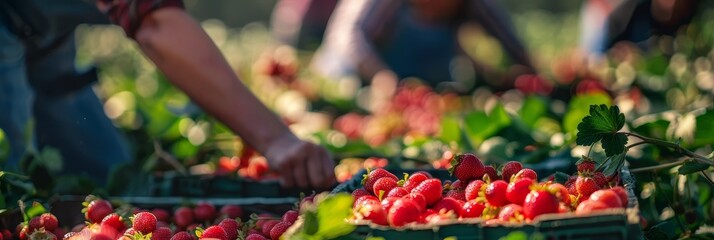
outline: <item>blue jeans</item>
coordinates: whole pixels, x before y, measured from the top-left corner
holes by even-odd
[[[76,49],[73,35],[51,52],[27,62],[26,57],[36,54],[26,48],[21,40],[8,31],[7,27],[0,23],[0,115],[0,127],[4,132],[10,145],[10,152],[4,169],[17,169],[21,159],[29,146],[41,150],[48,146],[59,150],[64,161],[62,173],[85,174],[103,184],[112,166],[130,160],[129,151],[121,135],[104,113],[103,106],[89,85],[72,91],[59,94],[44,94],[36,89],[46,89],[47,85],[61,80],[60,76],[71,74],[76,71],[74,66]]]

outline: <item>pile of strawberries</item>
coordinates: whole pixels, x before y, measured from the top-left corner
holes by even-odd
[[[87,222],[76,226],[71,231],[66,232],[59,226],[57,218],[49,212],[31,219],[28,223],[19,224],[14,238],[10,231],[2,230],[0,240],[15,239],[23,240],[32,239],[43,239],[53,240],[60,239],[83,240],[87,239],[104,240],[186,240],[207,239],[230,240],[240,239],[251,240],[277,240],[298,219],[299,213],[295,210],[290,210],[286,212],[279,218],[266,214],[251,216],[251,220],[243,222],[239,217],[244,214],[241,206],[231,205],[225,205],[217,211],[215,206],[207,202],[200,202],[194,207],[179,207],[173,212],[173,216],[165,209],[144,210],[122,206],[115,209],[109,201],[99,199],[95,199],[84,203],[86,207],[83,211]]]
[[[436,224],[467,219],[481,218],[486,226],[507,223],[530,223],[543,214],[573,213],[577,215],[587,214],[597,210],[626,208],[628,201],[626,190],[615,182],[609,182],[601,172],[595,171],[595,163],[587,159],[578,164],[578,174],[574,175],[565,184],[555,183],[553,177],[549,177],[547,181],[539,182],[535,171],[522,166],[519,162],[509,162],[503,165],[499,175],[493,167],[485,165],[473,154],[454,155],[450,172],[457,180],[450,182],[432,178],[428,172],[417,172],[411,175],[404,174],[404,178],[400,180],[397,176],[383,169],[376,169],[368,172],[363,179],[363,187],[354,191],[353,215],[356,222],[370,221],[374,224],[395,227],[400,227],[410,224]]]

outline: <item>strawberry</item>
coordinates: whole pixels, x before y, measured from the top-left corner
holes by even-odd
[[[412,190],[412,193],[418,193],[422,194],[425,198],[427,206],[431,206],[437,202],[441,199],[443,189],[441,183],[440,179],[429,179],[420,183],[417,187]]]
[[[485,207],[485,203],[474,200],[471,200],[467,202],[462,206],[462,215],[460,215],[464,218],[477,218],[481,216]]]
[[[39,216],[39,217],[41,225],[48,231],[51,232],[58,228],[58,221],[56,217],[52,214],[50,213],[45,213]]]
[[[425,180],[429,179],[430,177],[423,173],[417,172],[408,177],[405,181],[403,186],[406,190],[410,191],[412,190]]]
[[[491,182],[499,179],[499,177],[496,170],[493,166],[485,166],[484,169],[484,179],[487,175]]]
[[[501,208],[497,217],[500,221],[504,222],[517,223],[522,223],[524,220],[523,209],[524,208],[517,204],[508,204]]]
[[[252,234],[248,235],[245,239],[246,240],[269,240],[263,236],[259,234]]]
[[[462,212],[462,203],[461,203],[457,200],[453,198],[447,197],[445,197],[435,204],[433,208],[436,212],[440,213],[444,213],[451,212],[457,216],[461,216]]]
[[[113,228],[117,231],[121,232],[125,230],[126,227],[121,216],[117,215],[119,214],[111,213],[113,214],[108,215],[102,220],[101,225],[103,226],[105,225]]]
[[[299,213],[295,210],[289,210],[283,214],[282,221],[286,222],[293,223],[298,219],[299,215]]]
[[[206,202],[199,202],[193,210],[193,213],[196,220],[200,222],[209,221],[213,220],[215,217],[216,210],[213,204]]]
[[[143,234],[148,234],[152,232],[156,229],[157,220],[155,216],[152,214],[148,212],[141,212],[139,213],[134,215],[132,228],[137,231]]]
[[[356,199],[353,205],[353,208],[357,206],[358,206],[369,203],[380,203],[379,199],[378,199],[374,196],[370,195],[360,196],[357,200]]]
[[[364,177],[362,181],[363,187],[364,185],[365,190],[369,191],[371,194],[375,195],[379,194],[377,193],[373,192],[376,181],[384,177],[392,179],[396,182],[399,180],[395,175],[381,168],[380,168],[370,171],[368,169],[368,173],[364,175]]]
[[[606,189],[604,190],[599,190],[591,194],[589,198],[590,200],[602,202],[610,208],[619,208],[623,207],[623,205],[618,194],[614,191],[610,189]]]
[[[270,236],[270,232],[274,226],[281,222],[282,221],[274,220],[267,220],[263,225],[261,231],[264,236]]]
[[[465,202],[466,201],[465,192],[464,190],[448,190],[444,195],[444,197],[450,197],[460,201]]]
[[[601,172],[594,172],[592,176],[598,186],[602,188],[608,186],[608,181],[606,176]]]
[[[86,219],[93,223],[100,223],[103,219],[106,216],[113,212],[113,209],[111,203],[105,200],[97,199],[99,200],[94,200],[90,202],[87,206],[85,214]]]
[[[543,214],[553,213],[557,213],[559,208],[559,203],[558,199],[554,194],[543,189],[535,189],[530,192],[526,197],[523,206],[523,212],[526,219],[531,220]]]
[[[465,197],[467,201],[469,201],[475,199],[479,197],[479,193],[483,191],[485,183],[484,181],[478,180],[472,180],[467,186],[465,192]]]
[[[225,205],[220,209],[220,213],[228,218],[234,219],[242,216],[243,212],[242,208],[240,206],[236,205]]]
[[[510,183],[509,182],[506,192],[506,196],[509,201],[516,204],[523,205],[525,198],[530,192],[530,187],[534,184],[534,180],[527,178],[523,178]]]
[[[401,197],[406,195],[409,194],[409,191],[402,187],[394,187],[393,189],[388,192],[386,196],[389,197]]]
[[[387,193],[393,189],[394,188],[398,186],[397,181],[397,180],[391,178],[385,177],[387,178],[381,178],[375,181],[372,192],[380,199],[387,195]]]
[[[400,197],[387,197],[382,200],[381,205],[384,210],[386,210],[390,209],[393,204],[396,200],[400,199]],[[421,196],[421,197],[423,201],[423,196]]]
[[[511,177],[515,174],[519,172],[523,168],[520,162],[513,161],[509,161],[502,166],[501,173],[502,179],[506,181],[510,181]]]
[[[167,222],[170,220],[170,216],[169,212],[163,209],[157,208],[154,209],[150,212],[155,215],[158,221],[162,221]]]
[[[508,186],[508,183],[502,180],[498,180],[490,183],[486,188],[484,193],[486,199],[490,205],[497,207],[503,206],[509,203],[506,194]]]
[[[272,240],[279,240],[279,239],[292,224],[293,223],[285,222],[281,222],[274,226],[270,233],[270,236]]]
[[[356,199],[361,196],[368,195],[370,195],[370,193],[363,188],[358,188],[360,189],[357,189],[352,192],[352,196]]]
[[[202,234],[199,239],[212,239],[225,240],[229,240],[226,233],[224,229],[219,226],[211,226],[204,230]]]
[[[575,186],[578,193],[579,195],[580,193],[581,198],[587,198],[594,192],[600,189],[594,179],[590,177],[578,176],[575,182]]]
[[[629,205],[628,204],[629,199],[626,191],[623,187],[619,186],[617,186],[612,188],[611,188],[618,196],[620,198],[622,205],[623,208],[625,208]]]
[[[169,240],[194,240],[193,236],[187,232],[183,231],[177,233]]]
[[[425,211],[427,208],[426,196],[425,198],[424,195],[420,193],[413,192],[409,194],[402,198],[414,200],[418,207],[419,207],[420,211]]]
[[[451,162],[452,167],[449,170],[450,174],[463,182],[467,182],[473,179],[481,179],[484,173],[484,166],[481,160],[474,155],[469,153],[464,154],[459,154],[454,157]]]
[[[593,172],[595,169],[595,165],[596,163],[589,158],[587,157],[583,157],[577,164],[576,162],[577,169],[579,173],[586,173]]]
[[[526,168],[523,169],[522,168],[519,172],[512,176],[512,179],[510,179],[511,182],[516,181],[520,179],[527,178],[529,178],[535,181],[538,181],[537,174],[534,170]]]
[[[194,219],[193,212],[190,208],[186,207],[180,207],[174,211],[174,223],[177,227],[182,228],[184,228],[194,222]]]
[[[165,227],[159,227],[151,233],[151,240],[170,240],[172,236],[171,231],[169,228]]]
[[[235,220],[230,218],[226,218],[221,221],[218,225],[219,226],[226,232],[226,236],[230,239],[236,239],[238,236],[239,223]]]
[[[599,201],[596,201],[588,199],[580,203],[576,209],[575,213],[578,215],[588,214],[594,211],[606,209],[609,207],[606,204]]]
[[[419,207],[415,201],[410,199],[403,198],[396,201],[390,209],[389,209],[387,218],[390,225],[394,227],[400,227],[412,222],[415,222],[419,220],[421,211]],[[440,183],[438,187],[441,187]]]
[[[360,206],[354,210],[355,217],[361,219],[368,220],[375,224],[382,225],[388,225],[387,220],[387,211],[381,206],[383,205],[378,204],[370,203],[372,204],[367,204]]]

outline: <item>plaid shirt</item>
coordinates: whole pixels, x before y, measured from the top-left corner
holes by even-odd
[[[97,0],[106,5],[102,10],[109,16],[113,23],[121,26],[129,37],[134,38],[137,31],[144,17],[158,9],[166,7],[174,7],[183,8],[184,6],[182,0]]]

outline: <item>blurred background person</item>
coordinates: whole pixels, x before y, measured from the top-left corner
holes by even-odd
[[[311,64],[318,73],[330,79],[338,79],[350,76],[356,76],[377,90],[378,94],[390,95],[399,79],[414,77],[421,79],[433,87],[440,90],[447,89],[464,92],[473,87],[473,83],[455,82],[451,72],[457,58],[466,56],[458,41],[459,29],[466,23],[477,23],[499,41],[501,45],[510,56],[514,65],[524,66],[523,72],[532,72],[534,68],[526,49],[516,36],[509,18],[505,12],[495,1],[487,0],[342,0],[338,4],[331,18],[322,44],[316,53]],[[479,73],[493,71],[471,58],[467,58],[471,66]],[[498,87],[512,87],[512,81],[500,83]]]

